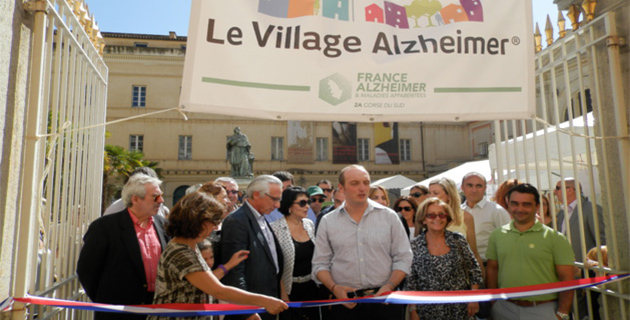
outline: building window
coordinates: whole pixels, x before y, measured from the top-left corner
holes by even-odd
[[[358,149],[357,147],[358,153],[358,160],[361,161],[369,161],[369,139],[363,139],[359,138],[358,141]]]
[[[148,47],[148,43],[146,42],[134,42],[134,46],[136,47],[140,47],[144,48]]]
[[[274,160],[279,161],[283,160],[283,137],[272,137],[271,144],[271,160]]]
[[[146,86],[133,86],[132,97],[132,107],[145,107],[146,101]]]
[[[191,160],[192,158],[192,136],[179,136],[179,144],[178,159],[181,160]]]
[[[488,154],[488,143],[486,142],[484,142],[479,144],[479,155],[482,156],[487,156]]]
[[[130,135],[129,144],[129,150],[132,151],[136,151],[143,152],[143,135]]]
[[[328,159],[328,138],[317,138],[316,141],[316,160],[319,161],[327,161]]]
[[[400,142],[400,160],[403,161],[411,161],[411,140],[409,139],[401,139]]]

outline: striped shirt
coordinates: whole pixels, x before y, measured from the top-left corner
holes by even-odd
[[[319,271],[325,270],[330,272],[335,283],[358,289],[363,289],[380,287],[387,283],[393,270],[401,270],[407,275],[410,271],[412,256],[409,240],[400,220],[394,211],[369,199],[368,206],[359,223],[353,220],[345,209],[345,203],[322,218],[318,231],[312,265],[312,273],[314,280]]]

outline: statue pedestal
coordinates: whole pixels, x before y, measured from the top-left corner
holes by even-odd
[[[238,185],[239,189],[240,190],[244,192],[249,184],[253,179],[253,177],[233,177]]]

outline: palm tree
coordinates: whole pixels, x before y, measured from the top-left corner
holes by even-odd
[[[144,156],[142,152],[135,150],[128,151],[119,146],[110,145],[106,145],[104,152],[103,181],[102,212],[104,212],[107,207],[114,199],[118,197],[126,180],[131,172],[138,167],[150,167],[155,170],[158,175],[161,170],[157,167],[157,162],[148,161],[143,159]]]

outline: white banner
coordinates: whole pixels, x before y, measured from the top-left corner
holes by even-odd
[[[464,121],[527,118],[534,113],[534,78],[531,0],[231,0],[227,1],[193,0],[180,105],[187,111],[283,120],[307,120],[369,122],[396,121]]]

